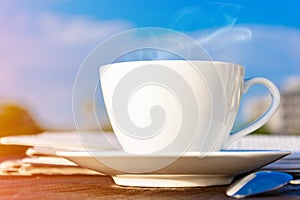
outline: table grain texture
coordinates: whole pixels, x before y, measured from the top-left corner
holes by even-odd
[[[27,200],[44,199],[46,200],[51,199],[73,199],[120,199],[124,200],[129,199],[153,199],[157,200],[162,199],[182,199],[186,200],[193,199],[204,199],[208,200],[229,199],[233,199],[235,198],[230,198],[225,195],[226,186],[201,187],[189,188],[147,188],[129,187],[117,186],[110,177],[105,176],[70,175],[66,176],[0,176],[0,199],[29,199]],[[288,185],[278,190],[266,193],[266,194],[248,198],[246,200],[253,199],[300,199],[300,186],[293,185]]]

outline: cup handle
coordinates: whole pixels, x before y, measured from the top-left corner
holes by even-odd
[[[247,135],[252,132],[256,130],[265,124],[275,113],[278,109],[280,104],[280,93],[278,89],[275,85],[274,83],[267,79],[266,78],[256,77],[257,78],[252,78],[244,81],[244,89],[243,93],[246,93],[250,87],[257,84],[261,84],[267,88],[271,95],[272,99],[272,101],[267,110],[257,119],[239,130],[236,131],[231,133],[227,142],[225,146],[224,147],[228,146],[236,140],[242,137]]]

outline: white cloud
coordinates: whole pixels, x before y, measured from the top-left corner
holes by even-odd
[[[13,1],[0,1],[0,26],[2,27],[0,33],[0,97],[3,99],[11,99],[25,105],[29,106],[34,112],[36,117],[42,122],[49,126],[58,127],[67,125],[72,126],[72,116],[71,101],[73,82],[78,68],[85,57],[92,48],[100,42],[112,35],[131,27],[130,23],[121,20],[103,21],[93,20],[84,16],[72,16],[67,17],[46,11],[41,11],[31,10],[30,5],[21,3],[23,7]]]

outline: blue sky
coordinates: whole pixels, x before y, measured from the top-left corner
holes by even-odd
[[[43,1],[33,0],[18,1],[14,0],[2,0],[0,4],[0,40],[1,44],[0,51],[0,85],[0,98],[22,104],[30,109],[43,125],[51,127],[72,127],[72,89],[77,71],[83,60],[94,47],[102,41],[113,35],[132,28],[143,27],[161,27],[168,28],[183,32],[192,37],[205,47],[213,59],[239,63],[246,66],[246,76],[264,76],[270,78],[280,87],[290,77],[300,76],[300,1],[296,0],[266,1],[253,0],[245,1],[181,1],[177,0],[171,1],[152,0],[146,1],[133,0],[129,1],[115,0],[83,0],[47,0]],[[91,114],[88,110],[88,102],[84,110],[87,116]]]
[[[150,26],[172,28],[176,30],[197,30],[200,28],[207,28],[217,26],[222,26],[228,23],[223,16],[237,17],[236,24],[249,24],[247,23],[274,25],[293,27],[300,28],[300,14],[299,16],[300,2],[297,0],[288,0],[290,1],[278,0],[271,1],[265,0],[242,0],[228,1],[220,0],[216,1],[200,0],[190,0],[184,1],[180,0],[168,1],[154,0],[146,1],[132,0],[126,1],[122,0],[100,1],[89,0],[83,1],[79,0],[75,0],[71,2],[67,1],[50,6],[50,9],[58,13],[63,13],[66,15],[82,15],[91,16],[95,19],[105,20],[116,19],[123,19],[132,22],[137,27],[141,27]],[[176,19],[181,16],[185,21],[185,26],[176,23]],[[204,16],[211,20],[200,19]],[[197,23],[193,17],[201,22]]]

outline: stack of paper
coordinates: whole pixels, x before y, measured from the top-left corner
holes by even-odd
[[[253,150],[283,150],[290,151],[294,153],[299,153],[300,151],[300,136],[294,135],[251,135],[242,138],[236,141],[228,147],[229,149],[242,150],[240,149]]]
[[[36,135],[12,136],[0,138],[0,144],[9,145],[18,145],[29,146],[26,152],[27,157],[20,160],[10,160],[0,163],[0,175],[21,175],[44,174],[81,174],[98,175],[101,173],[80,167],[74,163],[64,158],[56,156],[56,151],[87,151],[89,152],[96,151],[100,152],[105,151],[113,151],[122,149],[114,134],[111,132],[46,132]],[[292,158],[297,167],[293,165],[294,169],[293,170],[297,169],[300,173],[300,136],[270,136],[250,135],[238,140],[227,148],[229,149],[236,150],[288,150],[294,152]],[[286,159],[292,159],[289,155],[288,157],[268,167],[277,167],[280,165],[281,170]],[[290,166],[286,169],[290,170]]]
[[[120,146],[113,133],[107,132],[55,132],[46,132],[36,135],[13,136],[0,138],[0,144],[11,145],[17,145],[30,146],[25,153],[28,157],[18,160],[8,160],[0,163],[0,175],[22,175],[45,174],[49,175],[58,174],[80,174],[97,175],[101,174],[95,171],[79,167],[75,163],[55,155],[55,152],[59,150],[78,151],[102,151],[119,149]]]

